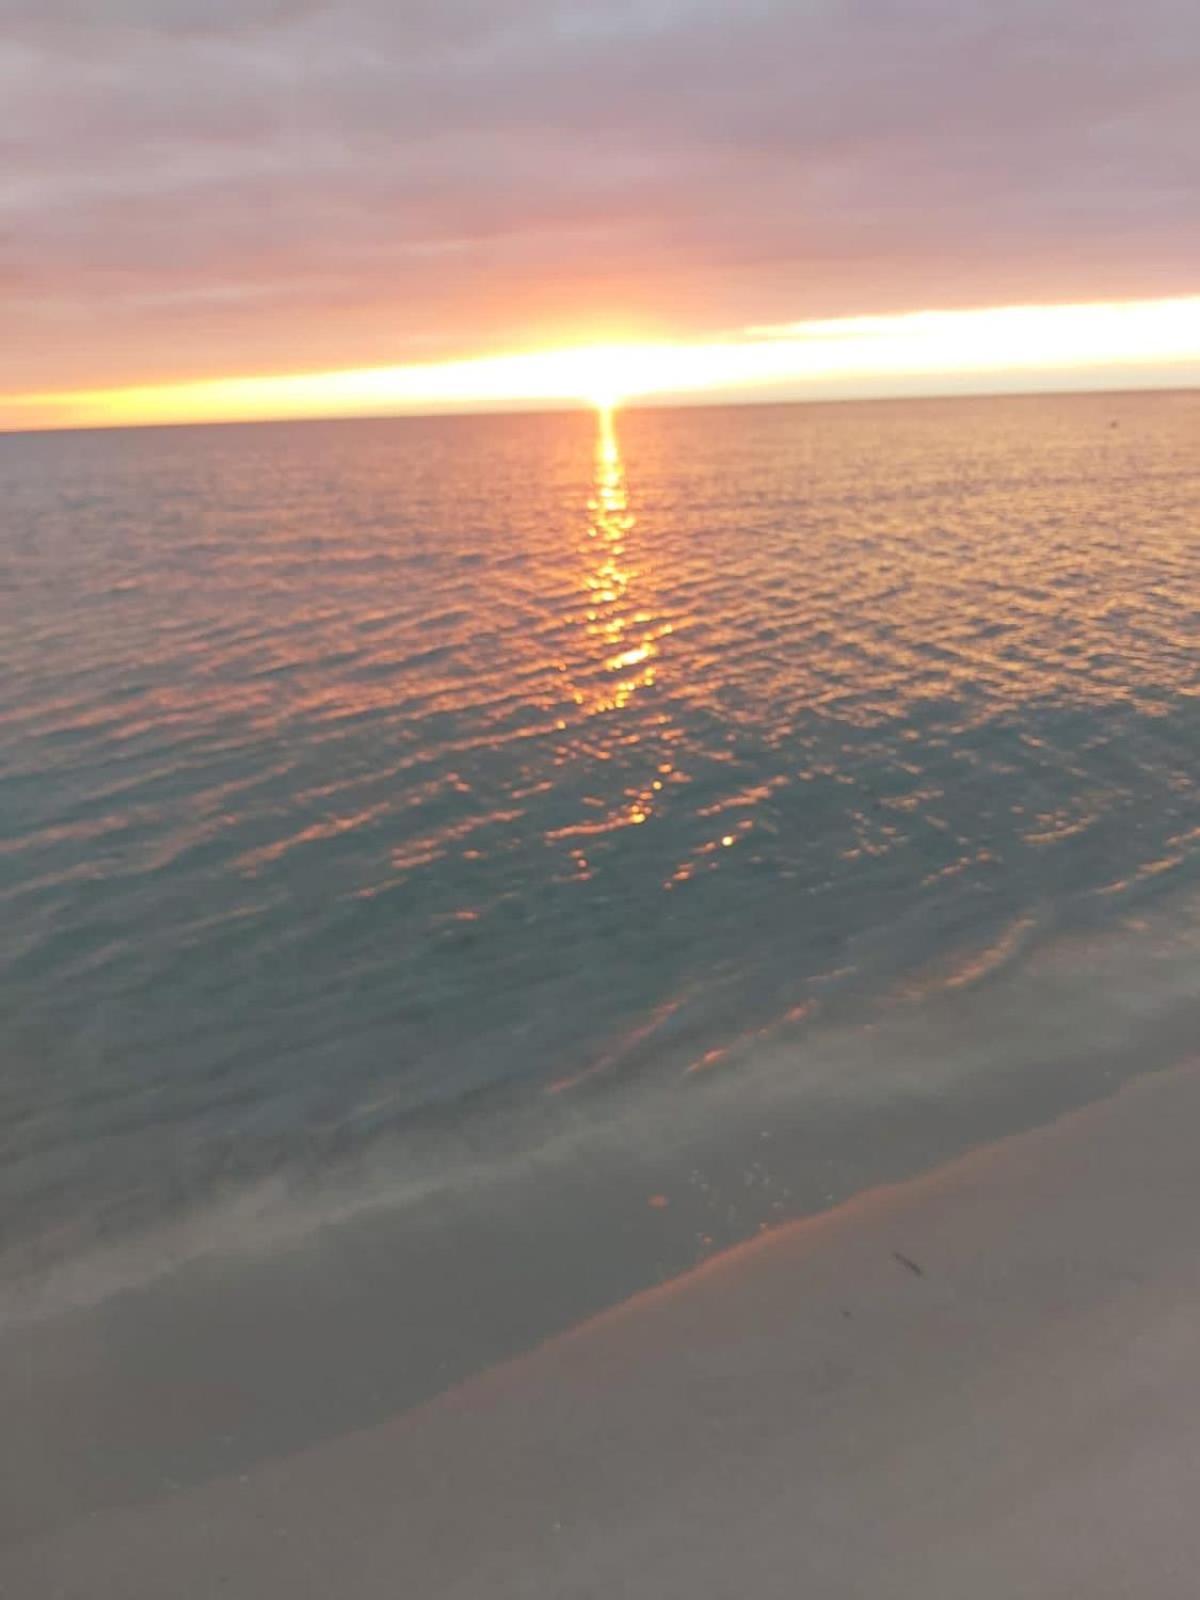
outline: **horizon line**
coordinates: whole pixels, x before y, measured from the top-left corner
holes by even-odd
[[[868,315],[754,326],[705,340],[583,343],[433,362],[152,381],[117,387],[0,393],[0,427],[22,433],[66,428],[413,415],[488,414],[620,404],[712,404],[893,398],[1056,389],[1169,388],[1200,381],[1200,294],[1162,299],[1014,305]]]
[[[468,405],[418,410],[395,410],[245,417],[51,423],[13,428],[0,426],[0,440],[49,435],[344,424],[412,421],[491,420],[509,417],[551,417],[661,411],[912,404],[950,400],[957,401],[1022,400],[1200,394],[1200,376],[1185,382],[1151,380],[1135,384],[1082,383],[1042,388],[933,388],[925,390],[843,394],[713,396],[702,394],[661,397],[646,394],[608,404],[579,399],[552,403],[515,401],[481,410]]]

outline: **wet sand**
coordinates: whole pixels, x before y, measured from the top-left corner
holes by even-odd
[[[572,1600],[576,1597],[876,1597],[924,1600],[1026,1596],[1193,1597],[1200,1565],[1200,1253],[1194,1248],[1200,1186],[1200,1068],[1143,1077],[1112,1099],[738,1248],[400,1417],[178,1493],[91,1515],[41,1540],[0,1551],[3,1600],[152,1600],[216,1596]],[[8,1437],[9,1466],[38,1441]]]

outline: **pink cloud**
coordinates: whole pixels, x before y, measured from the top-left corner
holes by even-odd
[[[1200,14],[1189,0],[916,0],[790,0],[487,0],[345,0],[115,0],[99,9],[64,0],[0,0],[0,390],[100,385],[218,371],[285,370],[439,357],[600,331],[711,333],[753,322],[943,305],[1166,294],[1195,290],[1200,256]]]

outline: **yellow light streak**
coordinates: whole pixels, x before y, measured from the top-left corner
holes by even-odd
[[[924,312],[796,323],[746,329],[740,336],[717,341],[597,345],[440,363],[275,376],[257,376],[69,393],[0,395],[0,427],[74,426],[364,415],[533,404],[589,403],[603,409],[628,398],[787,390],[816,397],[857,380],[876,387],[883,381],[1023,374],[1078,373],[1126,367],[1161,371],[1162,381],[1200,360],[1200,296],[1159,300]]]

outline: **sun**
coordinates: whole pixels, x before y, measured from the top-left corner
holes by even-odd
[[[595,385],[584,398],[596,411],[607,412],[612,411],[620,405],[625,396],[613,384]]]
[[[627,347],[613,346],[595,346],[566,357],[569,368],[573,368],[574,385],[582,401],[599,411],[610,411],[622,404],[636,387],[634,352]]]

